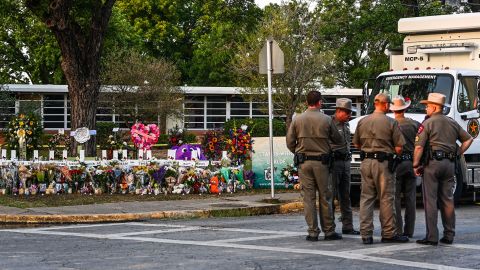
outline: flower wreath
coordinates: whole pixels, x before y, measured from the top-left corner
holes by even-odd
[[[138,149],[142,149],[147,150],[151,148],[153,144],[157,143],[160,133],[159,128],[154,124],[145,125],[139,122],[131,126],[131,138],[134,144]]]
[[[225,148],[225,144],[224,140],[223,131],[219,130],[211,130],[207,131],[204,137],[203,144],[202,146],[204,154],[208,159],[215,160],[220,160],[222,156],[222,152]]]

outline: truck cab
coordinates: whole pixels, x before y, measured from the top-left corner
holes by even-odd
[[[382,73],[377,77],[371,90],[367,85],[364,89],[364,114],[370,114],[374,110],[373,102],[374,96],[380,93],[386,93],[392,98],[398,94],[411,100],[411,105],[407,111],[406,116],[421,123],[425,117],[425,106],[419,102],[426,99],[429,93],[435,92],[445,94],[447,105],[442,112],[456,121],[474,138],[474,142],[461,159],[462,166],[457,175],[457,193],[470,189],[474,191],[480,187],[480,152],[479,123],[480,114],[479,89],[480,67],[480,14],[473,13],[400,19],[398,26],[399,33],[407,34],[404,40],[402,51],[390,51],[390,71]],[[353,148],[352,155],[352,185],[360,185],[360,175],[359,168],[360,162],[359,151]],[[358,122],[362,117],[358,117],[350,122],[351,132],[354,133]],[[388,115],[393,118],[393,113]]]

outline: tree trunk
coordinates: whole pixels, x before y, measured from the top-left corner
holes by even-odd
[[[71,130],[74,131],[81,127],[86,127],[90,130],[96,130],[96,113],[99,88],[99,83],[95,86],[88,84],[77,82],[81,85],[76,85],[69,83],[69,88],[71,107]],[[86,142],[83,146],[85,150],[86,156],[96,156],[96,140],[95,136],[91,136],[90,140]],[[77,155],[77,145],[76,140],[72,145],[71,151],[73,156]]]
[[[71,103],[71,127],[73,131],[81,127],[86,127],[91,130],[95,129],[97,102],[99,97],[100,81],[99,75],[100,71],[100,61],[104,37],[115,0],[93,1],[87,13],[80,12],[81,7],[75,1],[61,0],[46,0],[42,1],[26,0],[27,7],[43,19],[46,25],[53,33],[60,47],[62,58],[61,66],[67,82]],[[86,156],[96,156],[96,145],[95,136],[85,143]],[[77,143],[72,139],[72,155],[77,155]]]

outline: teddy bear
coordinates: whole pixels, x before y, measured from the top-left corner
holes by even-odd
[[[218,187],[219,183],[219,179],[217,175],[216,175],[211,178],[210,179],[210,193],[214,194],[218,194],[220,193]]]
[[[175,194],[181,194],[185,191],[184,190],[185,185],[183,184],[177,184],[179,185],[175,185],[173,188],[173,189],[172,193]]]

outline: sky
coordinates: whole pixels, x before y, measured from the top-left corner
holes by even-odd
[[[255,2],[260,8],[264,8],[267,5],[271,3],[275,3],[280,4],[282,0],[255,0]]]

